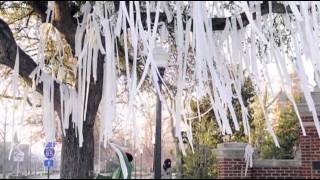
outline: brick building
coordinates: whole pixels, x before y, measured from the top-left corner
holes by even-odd
[[[295,159],[287,160],[263,160],[253,159],[253,167],[248,169],[246,177],[245,174],[246,164],[244,157],[245,148],[246,144],[242,143],[228,143],[220,144],[215,151],[217,153],[218,169],[218,178],[239,179],[249,178],[269,179],[284,179],[298,178],[309,179],[320,178],[320,140],[313,122],[312,114],[309,111],[305,99],[298,103],[298,108],[306,130],[307,136],[303,136],[301,132],[299,138],[299,146],[300,152]],[[320,117],[320,90],[312,93],[318,115]]]

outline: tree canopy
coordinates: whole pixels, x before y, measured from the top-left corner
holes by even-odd
[[[303,94],[312,113],[318,133],[320,133],[320,125],[308,83],[311,79],[308,71],[314,72],[315,83],[320,84],[319,75],[320,65],[318,60],[319,54],[319,4],[315,2],[273,2],[269,1],[257,2],[234,1],[228,2],[132,2],[118,2],[48,1],[12,2],[1,1],[0,8],[4,15],[0,16],[0,63],[13,70],[13,86],[17,85],[18,76],[22,77],[29,86],[43,95],[42,107],[44,112],[43,121],[46,141],[56,141],[56,126],[55,111],[58,115],[63,136],[62,165],[62,178],[90,177],[93,173],[93,129],[99,106],[101,107],[100,140],[106,147],[112,138],[112,123],[117,116],[116,96],[122,88],[127,92],[128,112],[125,120],[132,123],[133,132],[132,136],[134,140],[138,139],[135,113],[139,95],[150,89],[158,94],[167,112],[175,119],[176,135],[179,141],[181,151],[185,154],[181,132],[185,128],[189,129],[190,125],[187,120],[190,115],[187,108],[191,101],[207,96],[214,114],[218,130],[224,134],[232,134],[236,131],[242,131],[250,138],[250,129],[248,103],[241,90],[245,85],[245,77],[250,77],[267,125],[267,130],[276,146],[280,146],[261,98],[265,85],[271,92],[274,88],[270,75],[276,74],[281,77],[280,88],[286,91],[286,86],[292,84],[289,70],[297,72]],[[159,77],[157,60],[159,47],[163,49],[169,57],[164,78]],[[19,37],[23,36],[31,42],[29,32],[35,31],[35,45],[26,47]],[[304,129],[298,114],[294,97],[289,91],[285,93],[293,106],[303,132]],[[18,12],[18,17],[10,20],[8,14]],[[163,92],[159,87],[158,80],[165,82]],[[168,105],[169,98],[175,102],[174,109]],[[307,63],[312,63],[312,70],[308,70]],[[25,25],[16,25],[24,19]],[[198,106],[198,117],[202,118]],[[14,27],[20,28],[13,34]],[[68,164],[78,164],[72,168]],[[34,28],[28,26],[32,24]]]

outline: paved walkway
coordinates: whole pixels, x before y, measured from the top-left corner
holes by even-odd
[[[49,178],[45,175],[46,176],[32,176],[27,179],[45,179]],[[58,173],[54,174],[50,174],[50,179],[60,179],[60,174],[56,174]]]

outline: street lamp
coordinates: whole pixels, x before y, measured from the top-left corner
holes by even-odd
[[[162,82],[159,76],[158,80],[158,84],[160,91],[157,95],[156,115],[156,123],[155,138],[154,157],[154,178],[157,179],[161,179],[161,163],[162,165],[161,156],[161,120],[162,122],[161,115],[161,103],[159,93],[161,93],[161,88]],[[167,52],[161,47],[156,47],[153,52],[153,56],[159,72],[160,76],[163,77],[165,69],[167,65],[169,58],[169,56]]]
[[[142,154],[142,150],[140,150],[140,179],[142,179],[142,157],[143,159]]]

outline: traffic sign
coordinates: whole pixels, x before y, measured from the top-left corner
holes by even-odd
[[[55,146],[55,142],[48,142],[46,146],[46,148],[54,148]]]
[[[15,151],[13,155],[13,161],[16,162],[23,162],[24,160],[24,153],[19,151]]]
[[[48,160],[44,160],[44,166],[47,167],[53,167],[53,162],[55,162],[51,159],[46,159]]]
[[[54,157],[55,152],[53,148],[45,148],[44,153],[45,157],[49,159]]]

